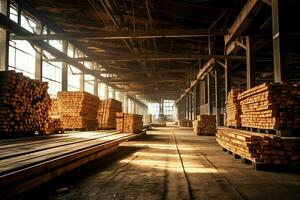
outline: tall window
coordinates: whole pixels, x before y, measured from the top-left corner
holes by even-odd
[[[159,103],[148,103],[148,113],[152,114],[154,119],[156,119],[158,117],[159,113]]]
[[[165,100],[163,101],[164,107],[163,105],[164,109],[164,114],[167,118],[167,120],[173,120],[174,110],[174,102],[175,104],[174,100]]]
[[[57,92],[60,91],[61,91],[62,85],[62,62],[53,62],[43,61],[42,68],[42,79],[43,81],[47,81],[49,86],[48,92],[50,96],[54,97],[57,96]],[[62,49],[62,42],[60,41],[52,40],[54,41],[49,41],[49,44],[54,47],[61,51]],[[52,57],[49,53],[45,52],[44,53],[46,57],[50,58]]]
[[[20,40],[10,40],[9,43],[9,64],[8,69],[10,70],[14,70],[17,72],[21,72],[26,76],[30,78],[35,78],[35,54],[36,54],[34,49],[29,42]],[[35,21],[26,16],[22,14],[21,19],[21,26],[31,32],[35,29]],[[11,4],[10,11],[10,19],[16,22],[17,22],[17,10],[15,6]]]

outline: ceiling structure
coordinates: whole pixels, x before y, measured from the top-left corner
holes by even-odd
[[[44,40],[51,39],[75,41],[87,52],[88,57],[73,59],[72,62],[89,61],[99,63],[103,68],[101,72],[94,71],[100,75],[116,74],[107,79],[111,85],[127,90],[129,94],[136,95],[140,98],[151,101],[156,101],[162,98],[167,99],[178,99],[185,89],[190,87],[191,81],[195,80],[199,71],[211,59],[218,59],[222,64],[225,58],[232,61],[232,84],[244,84],[246,75],[245,68],[245,54],[242,50],[245,42],[242,37],[240,41],[233,41],[229,38],[224,37],[233,25],[247,1],[243,0],[132,0],[50,0],[46,1],[34,0],[26,1],[51,23],[64,31],[60,33],[32,36],[20,35],[12,36],[13,39]],[[256,10],[244,25],[243,34],[256,33],[257,63],[262,63],[257,72],[262,81],[272,79],[272,24],[270,20],[271,12],[270,1],[265,0],[256,4]],[[236,45],[241,48],[227,48],[224,52],[225,46]],[[58,58],[48,60],[55,62],[67,60]]]

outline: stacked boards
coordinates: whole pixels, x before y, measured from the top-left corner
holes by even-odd
[[[36,80],[32,80],[25,76],[21,73],[17,73],[13,71],[0,72],[0,82],[1,80],[0,91],[1,96],[0,99],[0,128],[1,136],[8,137],[12,137],[17,135],[32,134],[36,131],[42,132],[42,133],[46,130],[49,119],[49,111],[51,103],[50,97],[47,91],[48,89],[48,83]]]
[[[228,150],[249,160],[255,163],[270,164],[291,164],[296,163],[300,161],[300,137],[280,137],[274,136],[267,134],[255,133],[236,129],[226,128],[218,128],[217,133],[217,141],[219,145]]]
[[[97,118],[98,124],[98,128],[101,129],[115,129],[116,127],[116,113],[118,112],[122,112],[122,103],[119,101],[109,98],[111,99],[101,100],[100,101],[100,105],[99,105]]]
[[[116,125],[117,131],[127,133],[140,133],[143,129],[143,116],[141,115],[135,114],[117,113],[116,114]]]
[[[58,99],[60,117],[63,129],[87,129],[89,130],[96,129],[98,124],[97,119],[98,112],[99,98],[86,92],[58,92]]]
[[[49,121],[48,126],[46,132],[46,133],[50,134],[55,133],[61,131],[62,131],[62,126],[60,118],[59,104],[59,100],[56,98],[52,98],[51,101],[51,107],[49,117]]]
[[[242,112],[241,117],[242,126],[255,128],[280,130],[285,129],[292,130],[296,130],[300,129],[300,86],[296,84],[282,83],[265,83],[258,86],[252,88],[238,95],[238,100],[240,103]]]
[[[300,84],[282,83],[264,83],[243,92],[237,90],[233,90],[229,93],[226,104],[227,118],[227,126],[255,128],[265,130],[300,130]]]
[[[178,126],[183,127],[192,127],[192,121],[190,120],[185,119],[182,119],[178,120]]]
[[[200,135],[215,135],[216,131],[216,116],[214,115],[198,115],[196,120],[193,121],[193,130],[195,134]]]
[[[241,127],[241,107],[237,99],[239,94],[242,92],[240,89],[234,89],[229,92],[226,103],[226,114],[227,114],[226,118],[226,122],[227,126],[240,127]]]

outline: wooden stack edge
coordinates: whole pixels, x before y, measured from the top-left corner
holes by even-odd
[[[217,136],[216,141],[221,147],[223,151],[233,155],[235,159],[241,159],[242,163],[248,164],[252,164],[253,168],[258,171],[262,171],[267,170],[267,171],[288,170],[299,169],[300,165],[300,153],[299,149],[293,150],[291,151],[282,149],[274,147],[274,149],[269,149],[269,146],[265,149],[270,152],[281,152],[276,154],[276,160],[272,162],[266,162],[271,155],[264,155],[263,150],[255,151],[255,146],[261,146],[268,145],[269,142],[274,143],[278,142],[278,140],[284,140],[284,144],[289,148],[291,143],[297,142],[298,147],[300,143],[300,139],[297,137],[283,137],[273,136],[268,134],[254,133],[246,131],[233,129],[229,128],[218,128],[218,133],[220,129],[221,130],[227,129],[227,137],[222,137],[222,134],[217,133],[216,136]],[[279,157],[282,153],[283,158]],[[289,160],[286,160],[288,154]],[[230,141],[234,139],[234,142]]]

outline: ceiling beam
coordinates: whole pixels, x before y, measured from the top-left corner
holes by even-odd
[[[232,25],[228,30],[229,33],[224,36],[225,44],[226,45],[227,45],[236,39],[241,33],[247,29],[250,24],[250,23],[258,13],[260,11],[264,4],[261,0],[248,0],[237,17]]]
[[[204,37],[211,36],[220,35],[218,36],[225,35],[221,32],[217,33],[211,33],[206,29],[163,29],[161,30],[121,30],[112,32],[110,31],[100,31],[86,32],[64,33],[49,34],[39,35],[18,35],[12,36],[12,40],[91,40],[89,39],[96,40],[110,40],[133,39],[139,39],[162,38],[181,38]]]
[[[115,89],[120,90],[124,90],[120,88],[114,85],[113,85],[106,80],[108,79],[99,75],[100,74],[95,74],[93,70],[87,68],[82,64],[72,60],[73,59],[66,54],[58,50],[47,43],[43,41],[31,41],[31,45],[32,44],[41,48],[49,53],[54,57],[63,59],[69,64],[77,68],[83,72],[83,73],[92,75],[93,76],[109,86]],[[10,33],[27,35],[31,35],[32,33],[25,29],[21,27],[16,23],[1,13],[0,14],[0,27],[9,31]],[[138,103],[142,105],[147,106],[146,105],[137,99],[131,96],[129,98]]]
[[[213,58],[217,59],[221,59],[240,60],[244,60],[246,56],[236,56],[216,55],[210,55],[204,54],[200,55],[200,54],[196,55],[180,54],[175,54],[171,55],[136,55],[120,56],[122,55],[114,56],[106,56],[98,57],[98,59],[86,57],[74,58],[72,58],[73,61],[78,62],[84,62],[82,61],[89,62],[100,62],[125,61],[123,62],[140,60],[142,61],[144,60],[147,61],[160,61],[181,60],[188,60],[209,59]],[[65,62],[65,59],[61,58],[56,58],[54,59],[45,59],[46,61],[53,62]]]

